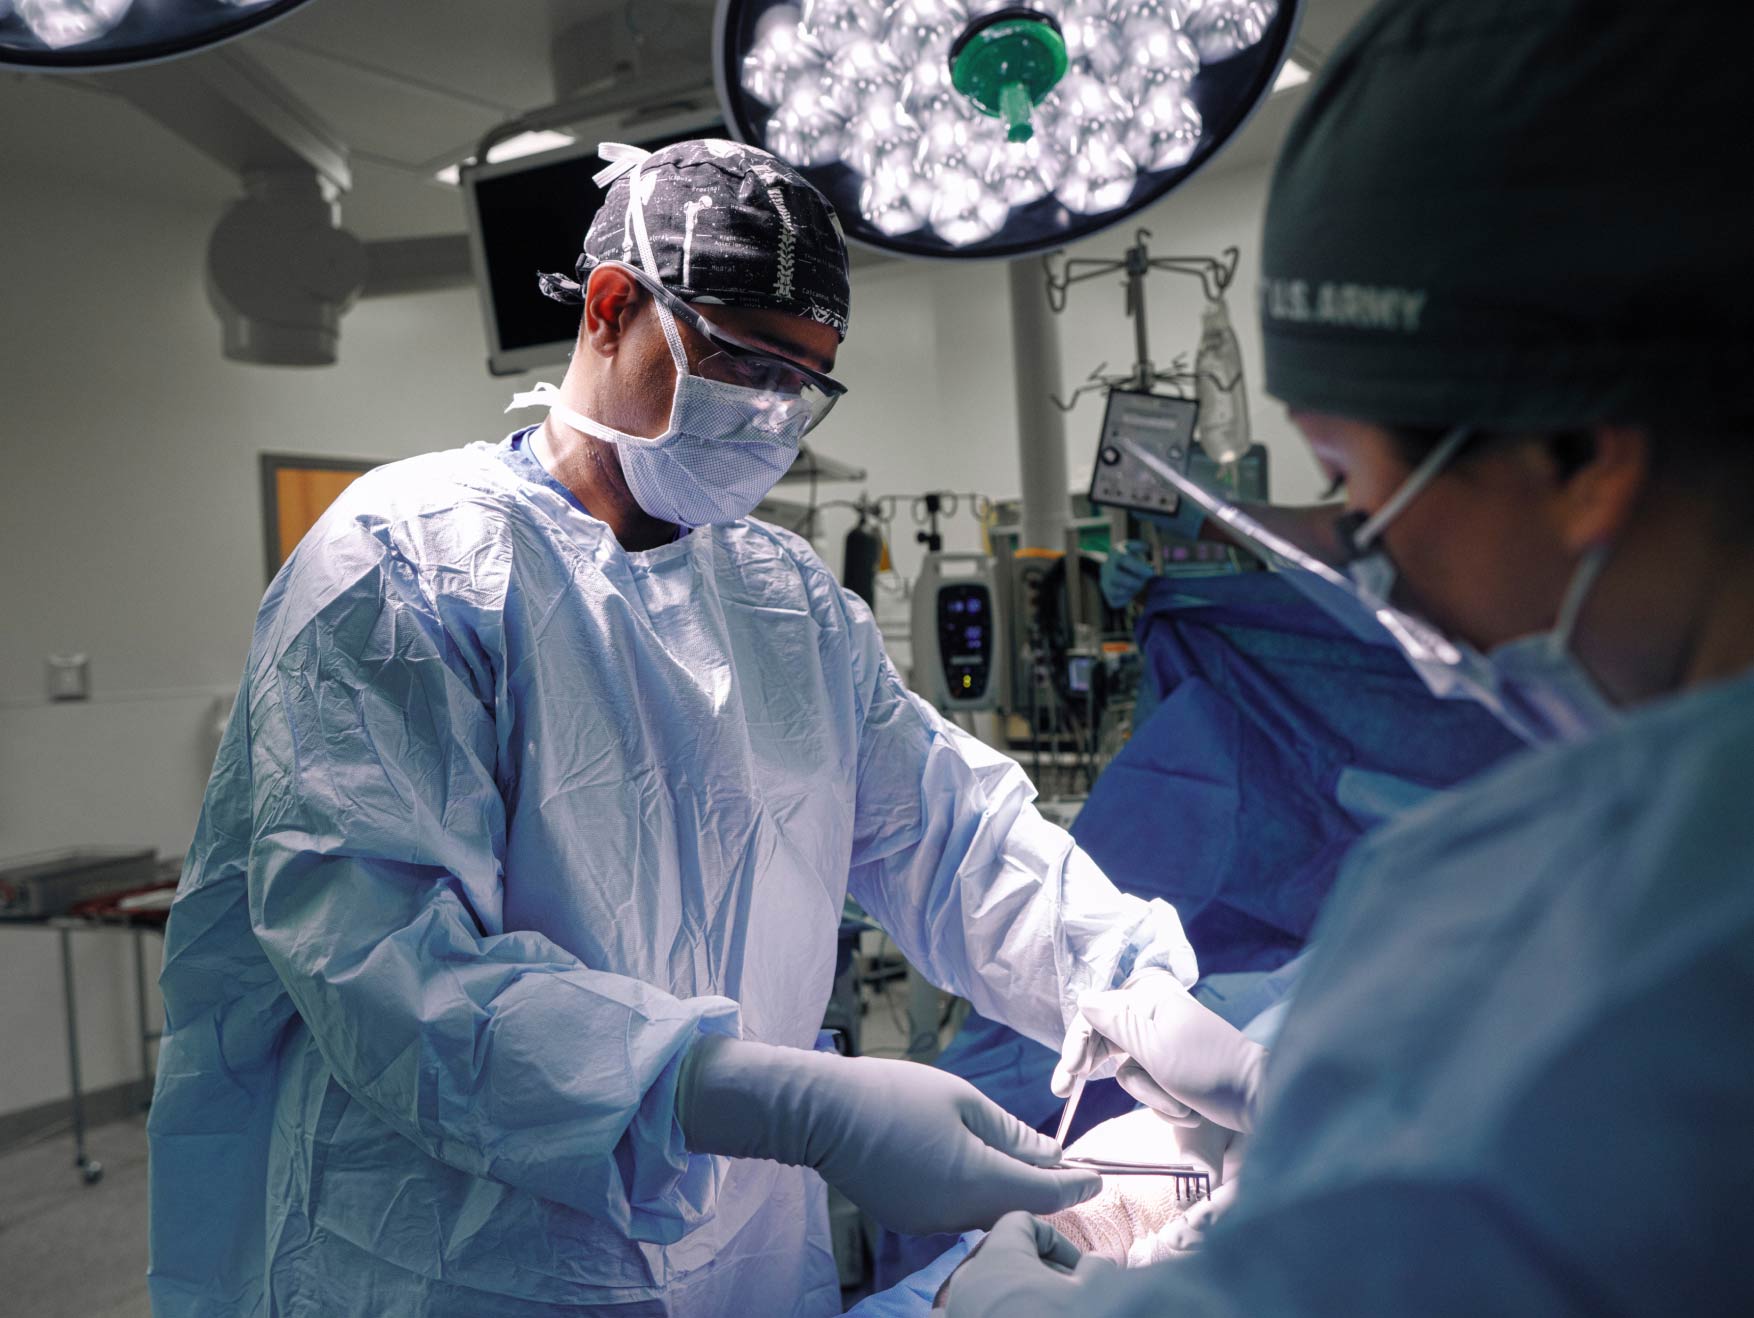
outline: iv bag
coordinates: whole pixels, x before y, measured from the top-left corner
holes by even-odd
[[[1199,409],[1195,434],[1203,450],[1213,461],[1221,465],[1235,462],[1251,446],[1239,344],[1230,323],[1226,302],[1220,299],[1209,302],[1202,316],[1202,330],[1195,366],[1197,376],[1196,393]]]

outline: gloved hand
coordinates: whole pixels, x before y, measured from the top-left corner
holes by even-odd
[[[1088,1201],[1044,1219],[1086,1256],[1093,1255],[1126,1267],[1141,1267],[1194,1249],[1200,1232],[1182,1227],[1188,1213],[1204,1216],[1207,1198],[1189,1199],[1190,1184],[1167,1176],[1105,1175],[1103,1192]],[[1226,1158],[1229,1147],[1247,1138],[1203,1119],[1193,1127],[1171,1123],[1149,1108],[1139,1109],[1099,1123],[1069,1146],[1066,1154],[1103,1161],[1183,1164],[1206,1174],[1212,1191],[1224,1185],[1227,1165],[1241,1161]]]
[[[1213,1190],[1212,1194],[1163,1227],[1156,1235],[1134,1242],[1128,1252],[1127,1267],[1141,1267],[1197,1252],[1204,1244],[1205,1237],[1211,1226],[1229,1208],[1236,1195],[1236,1181],[1228,1180]]]
[[[1111,1262],[1084,1256],[1049,1225],[1021,1212],[1005,1215],[951,1276],[935,1301],[933,1312],[944,1312],[951,1318],[1080,1318],[1091,1311],[1089,1293],[1092,1279],[1115,1268]]]
[[[1066,1096],[1076,1076],[1094,1074],[1116,1054],[1126,1054],[1115,1076],[1125,1091],[1174,1122],[1189,1122],[1196,1113],[1227,1128],[1245,1132],[1252,1129],[1265,1050],[1194,999],[1171,974],[1154,971],[1136,977],[1121,989],[1087,993],[1079,999],[1079,1013],[1068,1032],[1050,1083],[1054,1094]]]
[[[1081,1009],[1074,1017],[1063,1039],[1061,1053],[1050,1079],[1051,1092],[1061,1097],[1069,1097],[1073,1081],[1080,1076],[1099,1079],[1112,1076],[1125,1055],[1097,1031]],[[1124,995],[1139,995],[1144,1003],[1145,1014],[1149,1016],[1157,997],[1181,990],[1181,985],[1170,972],[1157,966],[1132,975],[1117,991]],[[1198,1121],[1185,1108],[1179,1112],[1163,1112],[1164,1116],[1190,1125]]]
[[[1156,574],[1155,569],[1146,557],[1148,548],[1143,541],[1129,540],[1119,547],[1112,547],[1100,570],[1100,589],[1110,608],[1121,609],[1127,606]]]
[[[1206,1234],[1234,1201],[1237,1181],[1249,1137],[1204,1120],[1196,1127],[1177,1127],[1173,1141],[1176,1161],[1191,1162],[1209,1172],[1213,1177],[1211,1193],[1150,1235],[1131,1242],[1124,1265],[1134,1269],[1196,1252],[1204,1246]]]
[[[1048,1214],[1087,1199],[1100,1190],[1101,1178],[1090,1171],[1046,1170],[1062,1153],[1055,1141],[1024,1126],[959,1077],[919,1064],[889,1059],[855,1058],[712,1036],[697,1040],[684,1059],[678,1084],[677,1114],[688,1148],[694,1152],[769,1159],[814,1168],[880,1223],[902,1233],[926,1234],[986,1227],[1014,1208]]]

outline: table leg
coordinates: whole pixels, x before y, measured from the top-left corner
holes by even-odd
[[[136,988],[137,1021],[140,1040],[142,1089],[139,1107],[143,1110],[150,1106],[154,1079],[151,1056],[151,1037],[148,1025],[147,984],[145,969],[144,933],[137,925],[132,931]]]
[[[89,1158],[86,1151],[86,1131],[79,1057],[75,986],[70,929],[63,927],[59,929],[71,1088],[71,1112],[74,1128],[76,1163],[87,1184],[94,1184],[101,1178],[103,1171],[101,1164]]]

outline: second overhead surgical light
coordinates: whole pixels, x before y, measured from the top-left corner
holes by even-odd
[[[928,231],[956,248],[984,241],[1004,227],[1012,209],[1051,195],[1071,212],[1092,216],[1125,205],[1140,175],[1179,167],[1191,159],[1203,133],[1200,114],[1186,90],[1203,65],[1236,55],[1261,40],[1278,12],[1279,0],[1038,0],[1028,7],[985,0],[806,0],[769,9],[740,68],[743,91],[769,109],[764,136],[778,155],[803,166],[845,165],[861,176],[857,203],[863,219],[888,236]]]
[[[36,72],[77,72],[161,61],[208,47],[255,28],[298,7],[305,0],[0,0],[0,67]]]

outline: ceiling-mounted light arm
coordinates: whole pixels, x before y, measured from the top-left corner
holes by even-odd
[[[358,295],[362,299],[392,297],[473,287],[474,279],[470,258],[469,241],[467,234],[452,234],[365,242],[366,274]]]
[[[337,196],[350,190],[352,182],[347,145],[308,106],[256,61],[238,49],[232,48],[185,59],[92,76],[92,86],[116,93],[239,176],[262,170],[307,169],[325,182]]]

